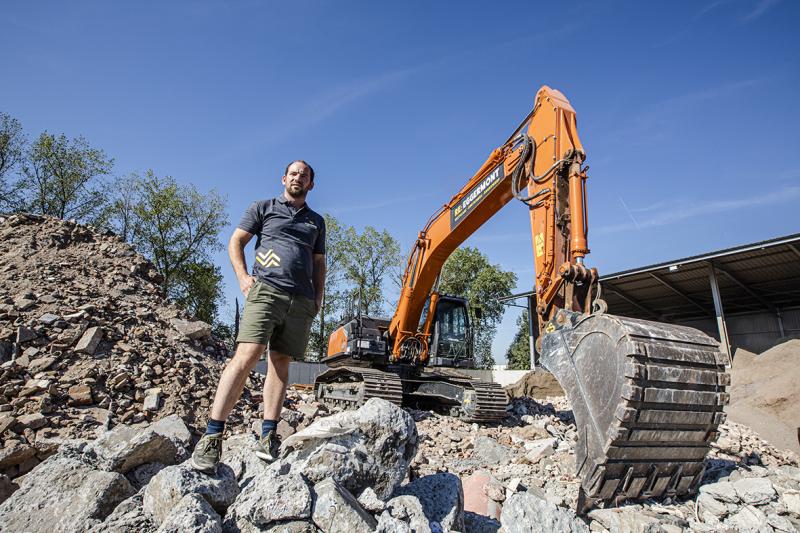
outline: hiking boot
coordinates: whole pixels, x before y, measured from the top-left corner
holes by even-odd
[[[193,468],[204,473],[212,474],[216,472],[217,464],[219,463],[222,450],[222,433],[204,435],[197,443],[193,452],[190,463]]]
[[[268,462],[275,461],[278,457],[281,443],[280,436],[273,430],[267,433],[267,435],[260,439],[255,453],[257,457]]]

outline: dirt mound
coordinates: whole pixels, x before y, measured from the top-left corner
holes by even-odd
[[[544,398],[550,396],[564,396],[564,391],[552,374],[542,369],[540,369],[526,374],[515,383],[504,388],[510,398],[521,398],[525,397],[538,398]]]
[[[800,340],[792,339],[773,347],[759,355],[740,349],[735,352],[732,371],[731,402],[728,408],[729,415],[732,420],[750,426],[775,446],[790,449],[799,454],[798,431],[800,423]]]
[[[0,427],[0,473],[14,477],[28,471],[50,452],[52,439],[92,437],[99,426],[144,423],[178,413],[189,425],[203,425],[228,350],[211,335],[209,325],[195,321],[160,295],[160,276],[149,262],[116,236],[96,232],[92,228],[50,217],[15,215],[0,219]],[[259,403],[246,389],[245,398],[230,420],[234,427],[247,422]],[[252,374],[249,386],[260,388],[259,376]]]

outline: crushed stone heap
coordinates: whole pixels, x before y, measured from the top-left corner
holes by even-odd
[[[160,294],[160,276],[152,264],[117,236],[99,233],[89,227],[51,217],[20,214],[0,218],[0,442],[0,474],[12,479],[27,472],[54,451],[60,438],[93,438],[97,432],[120,423],[146,423],[175,413],[192,427],[203,424],[228,351],[224,345],[212,336],[209,325],[194,320]],[[258,392],[253,396],[247,388],[230,420],[232,427],[244,427],[258,407]],[[264,379],[253,373],[247,387],[259,392]]]

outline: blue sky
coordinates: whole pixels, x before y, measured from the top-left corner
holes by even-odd
[[[800,147],[800,36],[800,3],[789,0],[701,0],[690,2],[519,2],[366,2],[324,1],[270,2],[5,2],[0,13],[0,109],[19,119],[30,136],[43,130],[83,136],[115,158],[116,175],[152,170],[205,190],[213,188],[227,196],[232,229],[251,200],[277,195],[285,163],[301,157],[316,167],[317,183],[308,204],[351,225],[386,228],[400,241],[405,254],[430,213],[448,200],[530,110],[536,90],[544,83],[564,92],[576,109],[580,136],[588,155],[591,264],[608,273],[799,231],[800,171],[794,158]],[[527,211],[514,201],[466,242],[519,275],[519,291],[531,289],[533,274]],[[494,344],[498,362],[513,336],[516,313],[509,310]],[[231,302],[238,289],[225,255],[219,253]]]

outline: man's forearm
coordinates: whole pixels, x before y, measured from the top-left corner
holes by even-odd
[[[234,240],[231,240],[228,247],[229,257],[235,273],[238,279],[240,279],[244,276],[248,275],[244,250],[244,245]]]

